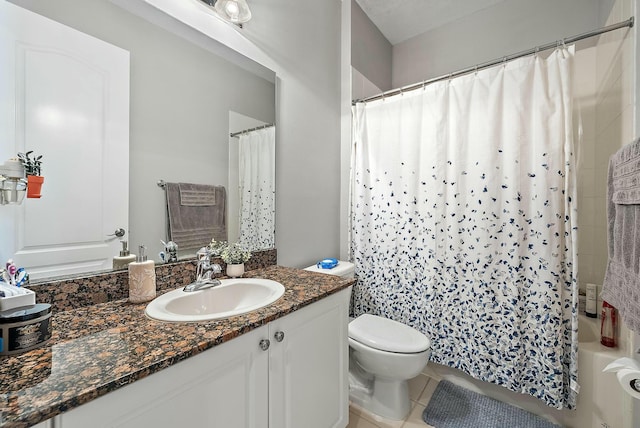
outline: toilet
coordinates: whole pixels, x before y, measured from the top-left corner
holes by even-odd
[[[426,365],[430,355],[430,341],[425,335],[413,328],[399,322],[371,314],[364,314],[349,321],[348,330],[349,352],[349,397],[351,402],[372,413],[394,421],[406,419],[411,407],[408,390],[408,380],[420,374]],[[333,269],[325,269],[319,264],[305,268],[309,270],[346,277],[354,277],[354,264],[340,260]]]

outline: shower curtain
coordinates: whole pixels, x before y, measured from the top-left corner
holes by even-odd
[[[239,135],[239,180],[240,202],[240,220],[239,243],[248,250],[275,248],[275,127],[274,126]]]
[[[459,369],[476,378],[531,395],[556,408],[574,408],[576,400],[577,378],[577,259],[574,162],[572,144],[572,49],[558,49],[546,59],[535,55],[382,100],[354,106],[354,133],[352,153],[351,248],[358,278],[353,294],[353,315],[372,313],[397,320],[420,330],[431,339],[432,361]]]

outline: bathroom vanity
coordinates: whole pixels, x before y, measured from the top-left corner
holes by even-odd
[[[281,283],[287,288],[282,298],[271,305],[246,314],[216,321],[192,323],[169,323],[152,320],[144,315],[145,304],[131,304],[122,299],[57,313],[53,317],[54,335],[49,346],[1,361],[0,376],[3,385],[0,394],[1,427],[65,427],[109,426],[130,427],[150,426],[163,427],[187,426],[238,427],[346,427],[348,420],[348,359],[347,322],[350,291],[353,280],[277,266],[249,271],[246,276],[271,279]]]

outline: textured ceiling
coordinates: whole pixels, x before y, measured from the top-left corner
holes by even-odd
[[[359,5],[389,41],[393,45],[401,42],[424,32],[451,22],[506,0],[356,0]]]

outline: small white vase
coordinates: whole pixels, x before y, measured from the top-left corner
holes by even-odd
[[[241,277],[244,273],[244,263],[240,263],[242,264],[228,264],[226,268],[226,272],[227,276],[234,278]]]

